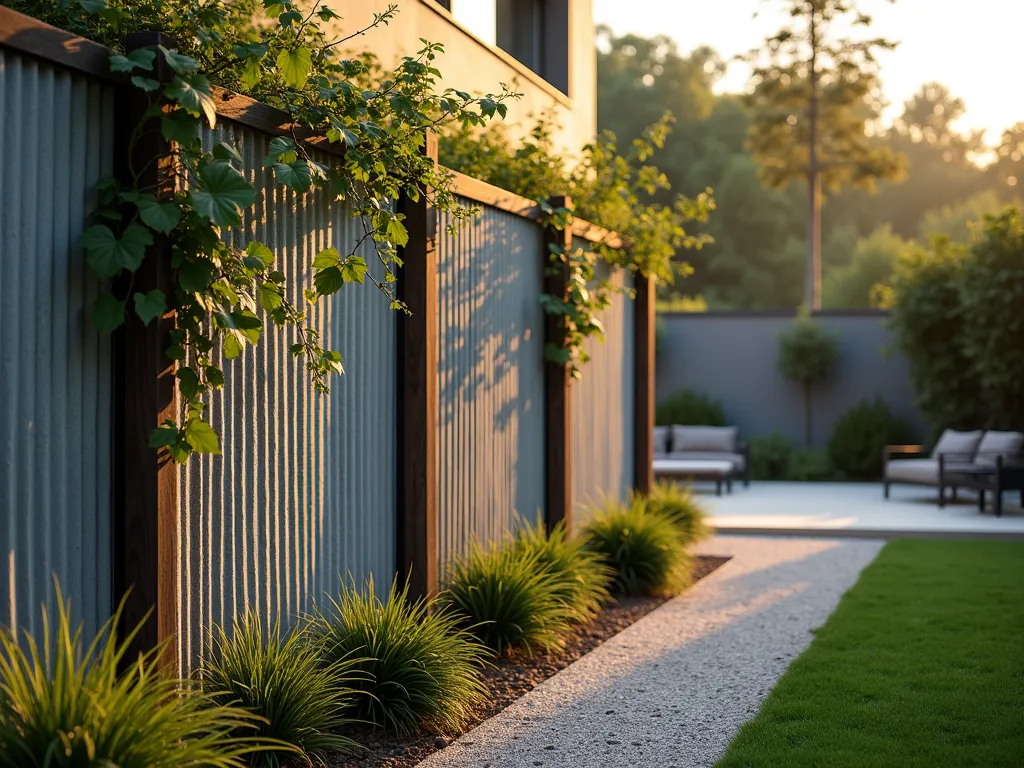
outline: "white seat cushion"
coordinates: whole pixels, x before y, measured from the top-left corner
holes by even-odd
[[[939,463],[938,459],[920,458],[914,459],[900,459],[890,460],[886,466],[886,481],[905,482],[919,484],[938,485]],[[957,461],[949,461],[944,463],[943,469],[947,485],[955,485],[955,474],[958,468],[970,468],[976,465],[969,462]]]
[[[903,459],[889,461],[886,466],[886,481],[898,481],[920,484],[938,485],[939,464],[937,459],[925,458]]]
[[[655,459],[652,467],[655,475],[671,475],[678,476],[697,475],[725,477],[734,471],[734,466],[730,461],[707,460],[685,460],[673,458]]]
[[[698,451],[709,452],[735,453],[736,447],[737,427],[686,426],[672,425],[672,452],[681,452]]]
[[[693,460],[730,461],[737,471],[743,471],[745,468],[745,462],[744,458],[741,454],[735,453],[708,451],[672,451],[667,458],[678,460]]]
[[[1024,434],[1019,432],[999,431],[986,431],[978,446],[975,458],[975,463],[985,465],[995,465],[997,457],[1002,457],[1003,461],[1019,458],[1024,447]]]

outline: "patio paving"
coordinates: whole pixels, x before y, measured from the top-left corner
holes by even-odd
[[[711,523],[718,533],[853,536],[875,537],[916,536],[969,537],[1024,539],[1024,513],[1020,505],[1020,495],[1017,491],[1004,493],[1003,517],[996,518],[989,507],[983,515],[977,511],[976,496],[961,491],[960,500],[940,509],[936,504],[937,490],[911,486],[892,486],[890,500],[883,499],[881,483],[822,483],[752,482],[748,489],[736,483],[732,493],[718,497],[706,492],[706,485],[697,485],[711,517]]]
[[[822,625],[865,566],[873,560],[883,543],[879,541],[716,536],[698,545],[701,553],[733,556],[727,563],[681,596],[666,603],[422,763],[420,768],[608,768],[631,765],[640,768],[683,768],[712,766],[743,723],[753,718],[773,686],[792,661],[811,643],[813,629]]]

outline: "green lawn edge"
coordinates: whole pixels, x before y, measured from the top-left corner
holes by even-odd
[[[943,766],[1024,767],[1024,542],[900,540],[888,543],[847,593],[807,650],[789,667],[754,720],[742,727],[716,768],[760,766],[804,767]]]

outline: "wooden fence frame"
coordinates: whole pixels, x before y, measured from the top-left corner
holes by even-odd
[[[178,493],[175,469],[167,457],[148,448],[148,432],[176,408],[173,365],[162,357],[165,336],[174,318],[169,314],[151,326],[121,331],[115,342],[115,474],[113,478],[113,602],[132,589],[121,620],[125,626],[135,626],[154,608],[157,615],[137,637],[137,650],[150,648],[162,642],[172,645],[178,622],[176,524]],[[412,594],[424,595],[436,592],[438,575],[437,518],[438,331],[437,316],[437,214],[422,195],[419,202],[399,201],[410,235],[398,290],[414,314],[399,322],[397,351],[399,428],[397,457],[396,566],[401,575],[409,574]],[[0,45],[124,88],[118,96],[119,125],[131,125],[140,115],[136,90],[126,76],[109,71],[110,49],[0,5]],[[545,364],[546,524],[571,523],[571,430],[570,387],[565,366]],[[634,360],[635,387],[633,464],[636,489],[646,491],[650,485],[654,371],[654,300],[652,280],[636,277]],[[216,86],[213,90],[219,116],[271,135],[294,135],[288,113]],[[451,172],[452,191],[468,199],[536,221],[542,217],[538,203],[456,172]],[[572,236],[618,248],[627,247],[617,234],[575,217],[565,232],[546,231],[544,252],[538,255],[547,267],[547,244],[554,239],[571,247]],[[170,284],[170,267],[159,242],[152,247],[141,278],[149,288]],[[323,151],[343,156],[344,148],[302,131],[298,138]],[[547,318],[545,337],[556,342],[563,338],[557,318]],[[156,32],[129,42],[138,48],[161,42]],[[553,293],[564,286],[564,276],[553,275],[545,287]],[[423,150],[437,162],[436,139],[429,137]],[[160,140],[142,150],[157,156],[167,151]],[[553,202],[571,206],[571,200],[552,197]]]

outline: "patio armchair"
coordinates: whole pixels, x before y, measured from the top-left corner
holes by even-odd
[[[947,488],[955,499],[958,488],[965,487],[980,491],[986,490],[999,491],[1019,488],[1022,474],[1024,435],[1018,432],[985,431],[961,432],[946,429],[932,452],[927,453],[918,445],[885,446],[883,457],[883,481],[884,497],[889,498],[890,486],[894,483],[930,486],[938,488],[938,506],[945,507]]]

